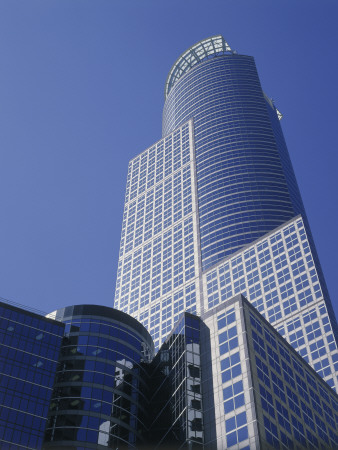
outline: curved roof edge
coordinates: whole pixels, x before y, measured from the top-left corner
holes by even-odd
[[[165,99],[166,99],[170,91],[176,82],[195,65],[206,59],[220,55],[234,53],[222,35],[217,35],[202,40],[195,44],[183,53],[180,56],[175,62],[170,71],[166,80],[165,87]]]
[[[101,305],[82,304],[78,305],[73,305],[58,309],[44,316],[58,321],[63,322],[71,317],[80,316],[93,316],[100,317],[107,320],[111,319],[112,320],[128,326],[145,338],[150,345],[153,346],[153,341],[151,335],[143,325],[136,319],[124,312],[113,308]]]

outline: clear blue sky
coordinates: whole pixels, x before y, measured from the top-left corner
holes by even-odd
[[[337,311],[338,200],[338,94],[337,29],[338,5],[336,1],[286,0],[220,0],[0,0],[0,252],[0,296],[47,312],[70,304],[87,303],[112,304],[118,256],[124,194],[128,161],[160,138],[164,83],[171,65],[184,50],[202,38],[221,33],[235,51],[255,57],[263,88],[283,114],[282,125],[333,302]]]

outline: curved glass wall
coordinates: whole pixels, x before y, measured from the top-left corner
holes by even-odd
[[[163,137],[188,120],[193,118],[195,147],[202,261],[203,269],[208,268],[226,256],[231,254],[275,228],[299,213],[304,213],[300,209],[301,201],[298,189],[291,190],[294,183],[294,176],[291,166],[284,164],[286,150],[277,140],[269,114],[273,113],[277,117],[275,109],[268,111],[271,107],[267,102],[261,87],[253,57],[233,54],[215,57],[198,63],[182,76],[170,90],[165,103],[163,115]]]
[[[165,86],[165,99],[176,82],[194,66],[206,59],[232,52],[230,47],[221,35],[217,35],[203,40],[195,44],[186,51],[177,59],[168,75]]]
[[[61,309],[50,315],[65,323],[65,332],[55,386],[50,406],[49,419],[45,439],[45,447],[90,448],[137,448],[144,443],[147,418],[147,364],[153,355],[153,344],[150,336],[143,326],[131,317],[124,313],[111,308],[94,305],[80,305]]]

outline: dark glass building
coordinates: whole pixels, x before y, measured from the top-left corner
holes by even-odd
[[[157,354],[151,365],[151,371],[152,389],[150,395],[151,422],[149,428],[149,440],[156,449],[165,448],[198,449],[203,448],[203,416],[202,412],[201,363],[200,351],[201,346],[200,329],[202,322],[197,316],[185,313]]]
[[[0,301],[0,448],[5,450],[30,449],[35,450],[41,447],[43,441],[48,411],[53,389],[55,376],[64,330],[64,324]]]
[[[338,396],[306,362],[243,296],[239,295],[210,310],[201,318],[189,313],[184,313],[154,358],[152,339],[143,326],[126,314],[107,307],[95,305],[76,305],[56,311],[47,318],[4,304],[0,304],[2,342],[1,347],[0,448],[4,450],[37,449],[97,450],[112,449],[177,450],[181,449],[230,450],[269,449],[336,449],[338,445],[337,427]]]
[[[63,340],[53,393],[50,405],[44,448],[51,448],[108,448],[139,448],[145,441],[149,414],[148,399],[148,375],[146,367],[153,356],[153,344],[150,336],[141,324],[126,314],[108,307],[93,305],[77,305],[58,310],[49,315],[65,323],[65,335]]]

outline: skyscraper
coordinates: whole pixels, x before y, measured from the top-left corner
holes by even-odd
[[[184,310],[203,316],[219,304],[241,292],[318,372],[332,386],[337,387],[337,326],[279,121],[281,115],[272,102],[262,90],[253,58],[233,52],[222,36],[215,36],[195,44],[179,57],[170,71],[165,84],[165,102],[163,114],[163,138],[132,160],[129,165],[115,298],[115,306],[137,318],[150,332],[158,349]]]
[[[234,53],[220,35],[198,43],[182,54],[169,73],[165,87],[163,138],[131,161],[129,167],[115,303],[120,310],[98,305],[76,305],[57,310],[44,317],[4,303],[0,303],[0,333],[3,337],[0,347],[0,443],[7,449],[65,448],[70,449],[172,449],[245,450],[266,449],[337,449],[338,397],[333,388],[337,389],[338,354],[335,336],[336,324],[279,122],[281,115],[261,89],[253,58]]]

